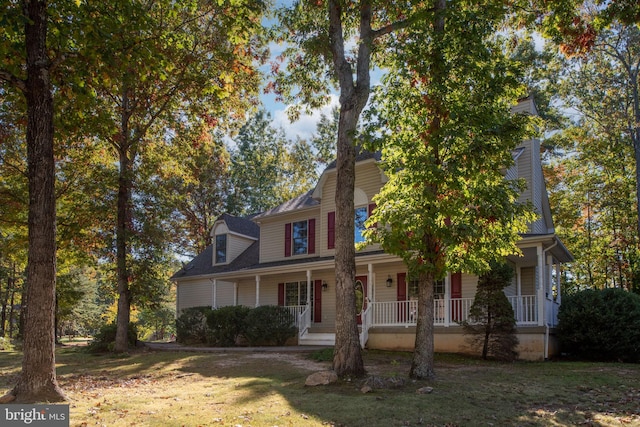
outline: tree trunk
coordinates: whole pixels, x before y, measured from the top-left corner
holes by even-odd
[[[116,332],[116,338],[114,350],[117,353],[126,353],[128,350],[128,327],[130,320],[130,312],[131,296],[129,286],[130,277],[129,270],[127,266],[128,248],[128,235],[131,217],[131,190],[132,186],[131,177],[131,163],[127,153],[127,144],[123,141],[120,146],[119,155],[120,172],[117,205],[116,255],[117,259],[117,274],[118,298]],[[122,139],[126,138],[126,126],[124,126]]]
[[[355,294],[355,259],[354,220],[355,150],[354,137],[360,115],[366,104],[370,93],[370,69],[372,36],[371,27],[372,7],[369,1],[360,1],[360,39],[356,64],[356,79],[354,83],[352,66],[345,56],[341,3],[337,1],[332,0],[328,1],[329,26],[329,39],[335,74],[339,81],[340,93],[340,109],[337,144],[337,156],[336,217],[335,261],[336,277],[336,340],[334,350],[333,368],[338,376],[363,376],[365,372],[362,356],[356,317]]]
[[[48,68],[49,62],[46,52],[47,14],[47,5],[45,1],[23,0],[24,15],[29,19],[25,25],[25,36],[27,59],[26,99],[27,103],[27,149],[29,193],[28,234],[29,248],[25,292],[28,305],[25,315],[22,370],[17,385],[10,393],[16,397],[16,401],[25,403],[67,400],[57,384],[55,366],[54,308],[56,275],[55,208],[53,133],[53,99]]]
[[[336,209],[335,262],[336,282],[336,341],[334,351],[333,369],[338,376],[362,376],[365,372],[361,351],[357,321],[355,294],[355,277],[356,273],[355,262],[354,229],[354,205],[353,201],[355,177],[355,147],[345,128],[355,128],[355,112],[342,104],[340,114],[340,126],[337,148],[337,190],[335,195]]]
[[[418,305],[418,314],[416,328],[415,347],[409,376],[414,379],[430,379],[435,376],[434,365],[434,338],[433,333],[434,315],[433,311],[434,303],[434,295],[433,291],[435,279],[435,275],[431,272],[422,272],[419,276]]]

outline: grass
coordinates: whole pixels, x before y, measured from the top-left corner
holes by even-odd
[[[265,353],[227,352],[223,353],[139,352],[126,357],[88,355],[76,346],[57,349],[58,381],[70,400],[71,426],[321,426],[325,425],[346,426],[558,426],[577,425],[600,426],[640,426],[640,365],[569,362],[521,362],[506,364],[453,355],[436,355],[436,380],[415,382],[407,380],[411,356],[407,353],[365,351],[365,363],[371,376],[406,378],[405,386],[362,393],[360,380],[345,381],[329,386],[305,387],[304,382],[309,373],[330,368],[326,352],[313,355],[306,353]],[[9,390],[15,382],[20,369],[20,352],[0,351],[0,395]],[[424,385],[434,388],[431,394],[419,394],[415,391]]]

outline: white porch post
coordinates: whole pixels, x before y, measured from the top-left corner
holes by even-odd
[[[233,283],[234,290],[234,294],[233,299],[234,297],[233,305],[236,306],[238,305],[238,283],[236,282]]]
[[[374,301],[374,294],[373,296],[374,288],[374,279],[373,264],[369,263],[368,266],[367,293],[369,302]]]
[[[311,291],[312,275],[312,271],[307,269],[306,274],[307,282],[306,303],[307,307],[311,307]]]
[[[212,282],[212,309],[215,309],[217,306],[217,279],[213,279]]]
[[[556,272],[556,287],[557,295],[556,302],[561,305],[561,299],[562,295],[561,288],[561,265],[560,261],[557,261],[555,266]]]
[[[444,326],[446,327],[450,326],[451,320],[451,273],[447,273],[445,280],[444,306]]]
[[[260,304],[260,275],[256,275],[255,277],[256,287],[255,306],[256,307],[258,307]]]
[[[518,265],[516,268],[516,297],[517,295],[516,302],[516,322],[523,321],[523,312],[522,289],[522,267]]]
[[[537,281],[537,306],[538,322],[538,326],[544,326],[545,322],[545,284],[544,286],[545,278],[545,262],[544,253],[542,245],[538,245],[537,248],[538,268]]]

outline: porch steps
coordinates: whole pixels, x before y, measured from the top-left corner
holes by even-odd
[[[302,346],[303,345],[322,345],[331,346],[335,345],[335,333],[307,333],[298,338],[298,344]]]

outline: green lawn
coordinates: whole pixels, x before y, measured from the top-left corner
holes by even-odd
[[[59,348],[57,355],[59,383],[70,400],[71,426],[327,426],[560,426],[576,425],[599,426],[640,426],[640,365],[569,362],[521,363],[505,364],[452,355],[436,355],[436,379],[428,382],[413,382],[406,378],[410,364],[410,353],[365,352],[365,363],[371,375],[406,379],[404,386],[390,389],[375,389],[368,393],[361,392],[361,381],[356,380],[312,388],[303,386],[305,379],[312,372],[329,368],[329,363],[310,360],[309,353],[243,353],[138,352],[126,357],[87,355],[78,347]],[[20,369],[20,353],[0,351],[0,393],[4,394],[15,382]],[[416,390],[426,385],[434,388],[431,394],[417,394]]]

